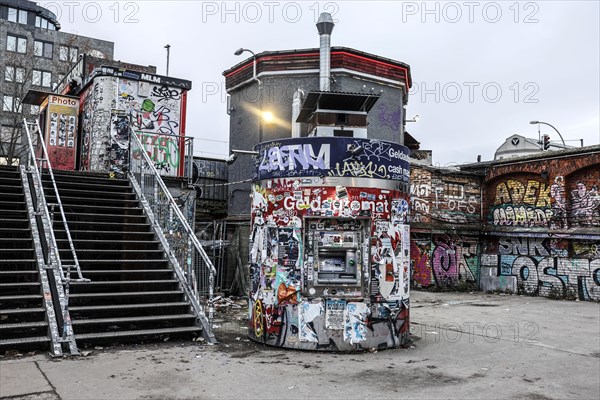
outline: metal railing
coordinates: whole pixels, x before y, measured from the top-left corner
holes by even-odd
[[[135,188],[140,191],[142,203],[149,208],[148,215],[160,238],[180,280],[190,302],[205,329],[206,335],[214,341],[211,327],[214,311],[213,307],[215,268],[187,220],[180,209],[143,146],[137,135],[132,131],[130,135],[130,153],[129,173]]]
[[[192,184],[193,144],[193,138],[187,136],[139,131],[135,131],[137,136],[159,174],[164,177],[185,177],[188,185]],[[132,152],[131,156],[135,159],[141,158],[140,152],[131,150]]]
[[[45,143],[38,121],[30,123],[24,118],[24,123],[28,144],[30,150],[29,165],[33,171],[36,184],[37,212],[42,212],[47,219],[52,224],[54,219],[54,207],[58,208],[64,228],[70,251],[73,258],[73,265],[69,264],[65,273],[61,260],[52,225],[49,231],[50,237],[50,254],[54,254],[54,260],[56,267],[59,271],[63,281],[62,283],[68,285],[71,280],[70,276],[71,272],[70,268],[74,267],[78,277],[75,281],[82,281],[86,282],[91,281],[82,276],[78,258],[75,249],[56,182]],[[56,199],[56,203],[48,204],[45,197],[42,176],[42,172],[45,167],[49,175],[54,195]],[[35,139],[31,138],[30,126],[33,126]],[[36,147],[33,146],[34,139],[36,143]]]
[[[55,300],[55,307],[60,308],[56,313],[58,326],[61,336],[61,342],[69,344],[71,354],[77,354],[78,352],[72,328],[69,311],[69,291],[71,279],[71,268],[74,267],[78,277],[72,281],[90,282],[90,280],[83,277],[66,218],[41,130],[38,121],[30,123],[25,119],[23,120],[29,151],[27,174],[31,175],[33,181],[31,185],[34,189],[32,201],[36,217],[42,224],[43,228],[39,231],[43,252],[44,268],[49,272],[48,276],[51,283],[52,295]],[[60,253],[53,226],[54,222],[55,208],[59,209],[69,246],[73,259],[73,265],[67,264],[65,269],[61,260]],[[52,185],[52,189],[57,203],[47,204],[42,177],[44,167],[48,171]]]

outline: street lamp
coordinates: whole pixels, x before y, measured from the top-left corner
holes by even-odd
[[[240,48],[234,52],[234,55],[238,56],[245,52],[248,52],[252,54],[253,62],[253,79],[257,81],[260,88],[261,83],[259,79],[257,77],[256,68],[257,62],[256,58],[256,54],[251,50],[243,48]]]
[[[548,123],[540,121],[530,121],[530,124],[541,124],[546,125],[554,129],[559,136],[561,140],[564,147],[566,147],[565,141],[559,131],[552,125]],[[539,130],[539,125],[538,127],[538,132]]]
[[[166,76],[169,76],[169,67],[170,49],[170,44],[167,44],[163,47],[166,49],[167,53],[166,73]]]

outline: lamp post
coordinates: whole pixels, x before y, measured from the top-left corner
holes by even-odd
[[[257,78],[256,67],[257,65],[256,54],[251,50],[243,48],[240,48],[234,52],[234,55],[238,56],[245,52],[248,52],[252,54],[253,62],[253,79],[257,81],[260,88],[261,83],[259,79]]]
[[[166,71],[166,76],[169,76],[169,66],[170,48],[171,46],[168,44],[163,47],[167,50]]]
[[[565,141],[559,131],[552,125],[548,123],[540,121],[530,121],[530,124],[541,124],[546,125],[554,129],[559,136],[561,140],[564,147],[566,147]]]
[[[252,50],[244,48],[238,48],[234,53],[234,55],[238,56],[244,53],[244,52],[248,52],[252,54],[253,64],[253,79],[258,83],[259,95],[259,110],[260,114],[258,124],[259,122],[258,131],[258,143],[262,142],[263,131],[263,123],[262,100],[262,93],[260,93],[260,89],[262,89],[260,79],[257,78],[257,63],[256,54]]]

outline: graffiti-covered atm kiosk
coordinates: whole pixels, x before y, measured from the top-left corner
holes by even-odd
[[[410,274],[408,208],[408,188],[409,168],[407,147],[390,142],[350,137],[305,137],[264,142],[257,146],[256,167],[252,193],[252,222],[250,260],[251,282],[249,312],[249,336],[254,340],[274,346],[311,350],[349,350],[396,347],[406,343],[409,337],[409,280]]]

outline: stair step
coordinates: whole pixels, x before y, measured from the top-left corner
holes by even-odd
[[[26,210],[26,207],[24,202],[5,201],[0,198],[0,208],[4,210],[12,210],[21,211]]]
[[[20,345],[35,343],[39,343],[50,342],[49,338],[45,336],[38,336],[36,337],[30,337],[20,338],[6,339],[0,340],[0,347],[6,347]]]
[[[114,270],[87,270],[83,271],[86,275],[107,274],[150,274],[167,273],[171,273],[174,271],[171,269],[141,269],[137,270],[133,269],[124,270],[116,269]],[[76,274],[76,271],[73,271],[72,274]]]
[[[72,281],[70,286],[93,286],[116,285],[122,285],[145,284],[149,284],[172,283],[178,283],[178,280],[174,279],[165,279],[163,280],[130,280],[108,281],[100,281],[80,282],[76,282]],[[87,271],[84,272],[87,274]]]
[[[0,296],[0,301],[9,301],[28,300],[32,300],[41,299],[43,295],[39,294],[35,294],[37,295],[18,295]]]
[[[78,258],[82,258],[86,257],[90,255],[105,255],[113,253],[117,254],[126,255],[160,255],[164,253],[164,250],[159,249],[145,250],[139,250],[117,249],[77,249],[76,251]],[[62,259],[62,252],[70,256],[70,249],[60,249]]]
[[[128,212],[132,215],[140,215],[144,214],[144,209],[140,207],[130,207],[126,208],[114,206],[100,206],[94,205],[72,204],[63,205],[65,211],[77,210],[78,209],[89,210],[93,210],[98,212],[105,211],[110,211],[118,215],[129,215]]]
[[[202,331],[202,328],[198,326],[190,326],[186,327],[177,327],[157,329],[150,329],[126,331],[103,332],[80,334],[75,335],[76,340],[83,340],[107,338],[125,337],[142,336],[151,336],[169,334],[191,332],[189,333]]]
[[[61,200],[63,204],[63,207],[67,206],[71,204],[80,205],[85,204],[86,200],[88,202],[115,202],[133,204],[138,205],[139,201],[137,198],[133,199],[115,199],[92,197],[79,197],[64,195],[60,193]],[[46,198],[48,202],[53,202],[50,200],[55,200],[55,196],[50,194],[46,194]]]
[[[125,322],[133,322],[156,321],[172,320],[181,319],[195,319],[195,316],[192,314],[178,314],[174,315],[158,315],[148,316],[130,317],[108,318],[86,319],[74,319],[72,322],[73,326],[89,325],[110,324],[115,324]]]
[[[69,221],[77,219],[82,220],[83,218],[87,219],[96,220],[100,218],[112,218],[120,220],[121,222],[124,220],[135,220],[139,219],[146,220],[146,215],[128,215],[124,214],[102,213],[93,213],[71,212],[65,212],[65,216],[67,217],[67,221]]]
[[[68,224],[69,224],[69,228],[85,224],[92,225],[96,226],[101,225],[107,226],[114,225],[124,228],[131,227],[131,226],[138,227],[144,226],[149,227],[152,225],[148,222],[144,223],[129,223],[129,222],[125,224],[121,221],[108,222],[104,221],[85,221],[67,220]],[[55,224],[62,225],[62,220],[55,220]],[[116,230],[115,232],[122,232],[125,230]]]
[[[4,271],[6,270],[0,271],[0,276],[7,275],[19,275],[23,274],[32,275],[36,275],[40,272],[37,269],[33,270],[24,270]]]
[[[46,321],[36,321],[32,322],[24,322],[16,323],[4,324],[0,324],[0,331],[2,330],[6,330],[24,328],[26,329],[29,328],[44,327],[48,325]]]
[[[154,303],[132,304],[109,305],[89,306],[70,306],[69,309],[72,312],[100,311],[109,310],[129,310],[140,309],[159,308],[176,307],[180,307],[189,306],[188,302],[170,302],[168,303]]]
[[[120,199],[128,200],[137,199],[134,193],[130,191],[117,192],[111,191],[100,191],[88,190],[72,189],[61,187],[59,187],[59,193],[62,200],[63,192],[67,197],[70,194],[76,194],[88,198],[108,200],[122,200]],[[46,197],[50,198],[54,197],[54,192],[46,189]]]
[[[144,292],[126,292],[94,293],[71,293],[70,298],[74,299],[78,298],[105,297],[113,297],[117,296],[121,298],[122,297],[133,297],[150,296],[173,295],[182,295],[184,291],[146,291]],[[0,296],[0,301],[2,298]]]
[[[57,182],[57,186],[59,186],[59,191],[66,190],[76,190],[80,192],[88,191],[95,192],[116,193],[120,192],[129,194],[131,191],[131,186],[119,185],[100,183],[83,182],[73,181],[60,181],[62,182]],[[44,187],[47,188],[51,187],[51,182],[48,180],[44,180]]]
[[[95,260],[79,259],[80,266],[84,264],[111,264],[117,266],[120,264],[133,264],[137,263],[150,264],[168,264],[168,259],[161,259],[139,260],[113,259],[99,260]]]
[[[26,308],[8,309],[0,309],[0,315],[10,315],[21,314],[28,313],[26,314],[39,313],[45,313],[46,310],[43,308],[39,308],[34,307],[30,308]]]
[[[130,185],[129,179],[123,178],[117,178],[111,179],[107,174],[103,173],[87,172],[87,171],[83,173],[79,172],[72,172],[60,170],[56,170],[58,171],[53,171],[55,179],[57,183],[61,182],[68,182],[75,178],[81,181],[93,182],[92,181],[98,182],[109,183],[116,185],[126,186]],[[46,180],[50,177],[47,173],[43,175],[43,179]]]
[[[5,288],[11,288],[30,287],[35,287],[40,285],[40,283],[38,282],[21,282],[17,283],[0,283],[0,289]]]
[[[31,232],[30,228],[16,228],[0,227],[0,237],[7,238],[30,238],[31,236]]]

